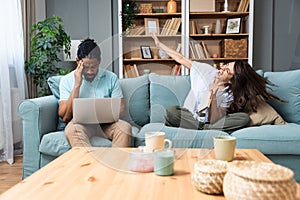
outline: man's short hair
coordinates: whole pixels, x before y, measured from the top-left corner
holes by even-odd
[[[87,58],[100,60],[101,58],[101,52],[99,47],[95,41],[93,39],[87,38],[79,44],[77,52],[77,58],[80,60],[84,59],[82,58]]]

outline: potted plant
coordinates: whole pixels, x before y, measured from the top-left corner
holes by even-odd
[[[134,22],[133,22],[136,17],[137,7],[135,1],[131,0],[123,0],[122,3],[122,29],[125,33],[129,31],[129,29],[134,28]]]
[[[62,61],[58,57],[58,53],[64,51],[67,56],[70,56],[70,51],[71,43],[70,36],[65,32],[64,27],[62,23],[62,19],[56,15],[53,15],[53,17],[48,18],[33,25],[30,31],[31,37],[31,55],[29,60],[25,62],[25,70],[27,74],[33,78],[33,82],[39,89],[38,96],[44,96],[50,94],[49,88],[47,84],[47,79],[52,75],[56,74],[67,73],[61,69],[54,66],[56,62]]]

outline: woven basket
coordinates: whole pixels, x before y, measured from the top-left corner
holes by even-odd
[[[152,4],[140,4],[140,13],[152,13]]]
[[[255,200],[259,199],[274,200],[294,200],[296,196],[296,183],[293,178],[294,174],[291,170],[285,167],[278,165],[270,163],[259,162],[251,161],[234,161],[228,165],[228,170],[225,176],[223,185],[223,189],[224,195],[226,199],[235,200]]]
[[[193,172],[191,174],[192,183],[195,188],[204,193],[211,194],[219,194],[223,193],[223,180],[226,173],[227,167],[227,163],[226,161],[214,160],[202,160],[195,163]]]
[[[227,58],[247,58],[247,47],[248,49],[247,43],[247,39],[224,39],[221,43],[221,51],[222,57]]]

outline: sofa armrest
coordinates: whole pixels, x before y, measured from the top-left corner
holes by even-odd
[[[57,127],[58,117],[58,102],[56,98],[52,95],[48,96],[31,99],[27,99],[21,102],[18,109],[18,113],[22,119],[23,133],[23,179],[40,168],[40,158],[39,147],[41,139],[44,134],[51,132],[56,131]]]

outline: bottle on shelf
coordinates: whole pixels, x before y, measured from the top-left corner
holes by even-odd
[[[167,12],[170,13],[176,13],[177,9],[177,5],[175,1],[173,0],[169,0],[167,4]]]
[[[219,34],[222,33],[222,29],[220,20],[218,20],[220,19],[216,20],[215,33],[215,34]]]

